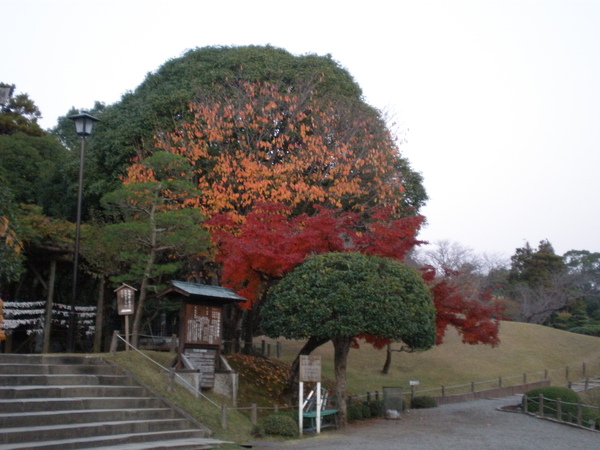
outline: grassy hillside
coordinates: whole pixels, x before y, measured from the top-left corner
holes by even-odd
[[[385,360],[385,350],[378,351],[363,343],[360,349],[351,349],[348,364],[348,389],[357,394],[378,390],[383,386],[408,386],[409,380],[420,380],[419,389],[437,388],[442,385],[449,386],[492,380],[497,381],[500,376],[505,384],[517,384],[523,380],[523,372],[528,374],[528,381],[543,378],[545,369],[549,371],[548,375],[554,384],[566,384],[565,367],[569,366],[571,380],[580,379],[584,361],[589,374],[600,375],[600,338],[571,333],[543,326],[514,322],[502,322],[500,329],[501,344],[497,347],[463,344],[454,329],[449,329],[443,344],[425,352],[419,353],[394,352],[389,375],[380,374]],[[329,343],[314,352],[322,356],[324,377],[333,378],[333,346]],[[291,361],[301,347],[301,342],[280,340],[282,344],[282,359]],[[273,344],[274,340],[264,339]]]
[[[542,326],[505,321],[500,328],[501,344],[495,348],[462,344],[456,333],[450,330],[444,344],[422,353],[394,353],[390,373],[382,376],[381,371],[385,358],[385,351],[378,351],[367,345],[350,351],[347,374],[349,391],[356,395],[382,390],[383,386],[408,386],[409,380],[420,380],[419,391],[456,385],[468,386],[472,381],[476,382],[478,391],[498,383],[498,377],[502,377],[504,385],[522,383],[524,373],[528,373],[528,381],[542,378],[546,369],[553,385],[566,385],[565,367],[570,366],[571,381],[580,380],[584,361],[589,377],[600,375],[600,338],[570,333]],[[196,399],[180,387],[169,393],[164,373],[142,356],[134,352],[120,352],[108,358],[121,365],[215,431],[216,437],[241,443],[252,439],[248,410],[231,410],[229,414],[230,426],[228,430],[220,429],[220,410],[205,400]],[[284,403],[275,395],[273,387],[281,384],[285,366],[281,361],[271,364],[262,358],[233,357],[239,366],[240,383],[239,407],[246,407],[255,402],[261,407]],[[333,347],[329,344],[318,349],[316,353],[322,356],[324,379],[333,380]],[[297,341],[279,340],[282,345],[282,360],[291,362],[303,344]],[[157,352],[144,352],[167,366],[173,355]],[[207,393],[218,404],[227,403],[226,399]],[[274,354],[275,340],[265,339]],[[479,382],[490,380],[489,386]]]

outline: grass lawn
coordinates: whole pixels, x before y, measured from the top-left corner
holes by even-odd
[[[447,387],[446,393],[452,393],[452,386],[468,386],[475,381],[478,390],[497,385],[499,376],[503,378],[503,385],[522,383],[525,372],[529,381],[543,379],[546,370],[553,385],[566,385],[566,367],[569,366],[570,381],[581,380],[584,362],[588,377],[600,376],[600,338],[571,333],[541,326],[514,322],[503,322],[500,329],[501,344],[496,348],[480,345],[473,346],[462,343],[453,329],[448,331],[444,344],[422,353],[394,353],[389,375],[382,375],[381,370],[385,360],[385,350],[378,351],[366,344],[350,351],[347,371],[348,389],[354,396],[381,390],[383,386],[401,386],[407,389],[410,380],[419,380],[418,391],[435,395],[442,384]],[[223,431],[220,426],[220,410],[206,400],[197,399],[180,387],[168,393],[166,377],[160,369],[135,352],[120,352],[108,358],[135,374],[143,382],[187,411],[215,432],[215,437],[240,443],[252,441],[249,410],[230,410],[229,415],[229,428]],[[272,388],[276,381],[270,381],[275,372],[282,373],[282,363],[292,361],[304,342],[280,339],[282,352],[280,361],[269,368],[261,357],[244,363],[249,370],[240,371],[239,407],[248,407],[252,402],[264,407],[282,403]],[[313,353],[322,356],[322,375],[325,380],[333,381],[333,346],[329,343]],[[173,354],[157,352],[144,352],[165,366],[172,360]],[[209,393],[216,404],[227,404],[229,400]],[[272,355],[276,340],[264,338],[265,342],[271,344]],[[259,344],[263,338],[256,338]]]

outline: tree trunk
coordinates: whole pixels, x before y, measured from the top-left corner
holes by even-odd
[[[391,364],[392,358],[392,354],[391,345],[392,344],[388,343],[386,349],[386,359],[382,370],[382,374],[388,374]]]
[[[336,385],[336,394],[339,412],[339,423],[341,428],[345,428],[347,425],[347,414],[346,391],[346,377],[347,359],[352,340],[352,337],[336,337],[332,339],[334,347],[334,366]]]
[[[256,355],[253,346],[253,339],[254,319],[255,311],[252,309],[248,309],[243,311],[243,326],[242,330],[243,344],[242,353],[246,355]]]
[[[147,290],[152,270],[151,270],[155,262],[156,256],[157,237],[158,231],[157,232],[155,221],[156,205],[153,205],[150,212],[149,217],[152,233],[150,239],[150,253],[147,259],[143,277],[140,288],[140,293],[133,323],[132,330],[132,338],[130,344],[135,348],[137,348],[139,343],[139,337],[144,306],[147,295]]]
[[[50,276],[48,284],[48,291],[47,295],[45,317],[43,333],[42,353],[48,353],[50,348],[51,329],[52,313],[53,300],[54,294],[54,290],[56,275],[56,260],[52,260],[50,264]]]
[[[104,302],[104,298],[105,280],[104,276],[100,276],[99,285],[96,314],[94,339],[93,350],[94,353],[99,353],[101,352],[103,320]]]
[[[310,337],[298,354],[292,364],[289,376],[286,384],[281,395],[288,398],[292,398],[297,392],[296,386],[299,380],[299,364],[301,355],[309,355],[317,348],[331,340],[328,338],[322,338]]]

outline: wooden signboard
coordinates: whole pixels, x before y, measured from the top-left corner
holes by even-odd
[[[132,315],[134,312],[134,303],[135,293],[136,289],[124,284],[115,290],[117,293],[118,315]]]
[[[194,304],[185,304],[184,321],[185,330],[184,331],[184,344],[198,344],[219,346],[221,343],[221,321],[222,307],[218,306],[213,306]]]
[[[215,373],[215,367],[217,355],[217,349],[193,348],[186,348],[184,351],[184,355],[192,366],[192,368],[198,370],[200,373],[200,387],[205,388],[210,388],[214,387]]]
[[[321,356],[301,355],[300,358],[300,366],[299,381],[304,382],[321,382]]]

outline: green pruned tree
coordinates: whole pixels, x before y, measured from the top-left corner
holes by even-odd
[[[370,335],[404,342],[412,348],[425,350],[435,345],[435,309],[431,293],[418,271],[397,260],[351,252],[338,253],[325,253],[311,257],[294,269],[269,291],[265,305],[261,309],[261,326],[264,334],[275,338],[331,340],[334,346],[336,393],[340,410],[340,419],[343,426],[347,423],[346,404],[346,369],[349,350],[358,335]]]
[[[118,249],[118,261],[127,267],[122,274],[110,278],[116,282],[125,282],[139,287],[139,294],[132,329],[132,344],[137,346],[145,307],[149,292],[166,277],[177,273],[185,259],[191,259],[196,255],[205,251],[209,244],[208,236],[201,225],[202,217],[197,208],[187,208],[181,203],[193,195],[194,189],[188,177],[189,165],[184,158],[165,152],[158,152],[145,160],[146,174],[146,181],[126,184],[121,188],[103,197],[102,202],[108,214],[118,222],[107,226],[103,232],[105,242],[113,248]]]

